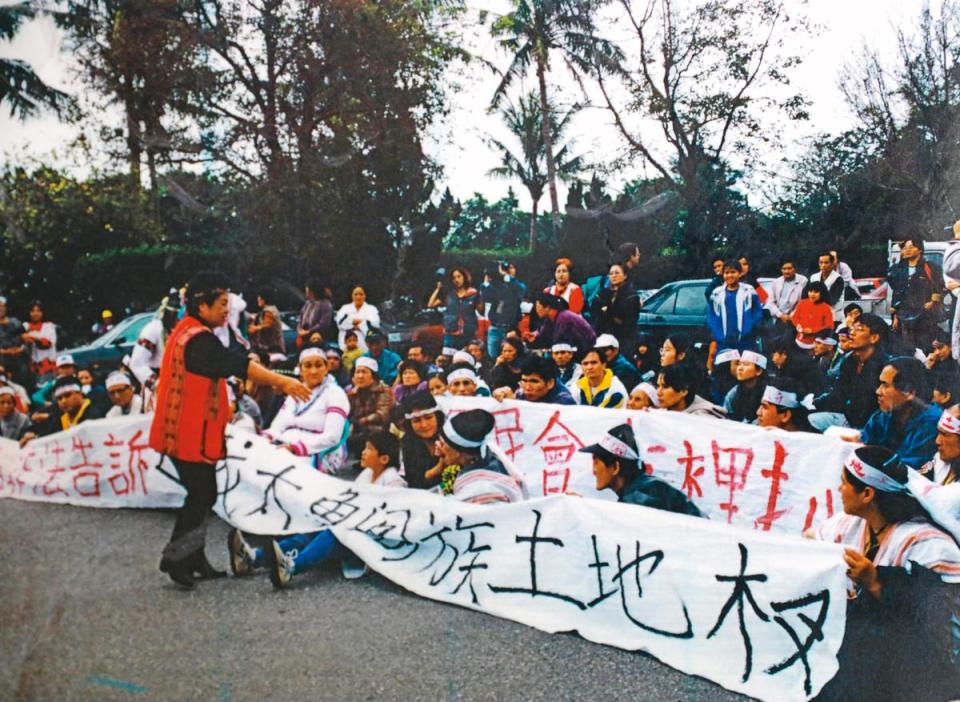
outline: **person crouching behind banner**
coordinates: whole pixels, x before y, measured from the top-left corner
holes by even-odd
[[[56,379],[53,388],[53,394],[56,404],[56,409],[25,433],[20,440],[21,447],[38,436],[47,436],[61,431],[65,431],[87,420],[103,418],[92,402],[83,395],[80,382],[75,376],[64,376]]]
[[[211,566],[204,555],[205,520],[217,497],[215,463],[226,456],[225,429],[229,419],[226,378],[233,376],[271,385],[284,393],[304,401],[310,398],[311,392],[295,379],[268,371],[241,352],[225,348],[212,331],[226,323],[229,311],[228,282],[222,274],[211,272],[197,273],[188,285],[186,314],[167,338],[157,387],[156,408],[150,432],[150,447],[171,460],[186,491],[186,497],[177,517],[169,543],[164,547],[160,567],[176,584],[190,590],[197,580],[225,576]]]
[[[960,692],[960,676],[950,660],[951,646],[950,619],[960,580],[960,550],[954,540],[938,526],[907,486],[908,468],[886,447],[862,445],[852,453],[843,466],[839,490],[844,511],[825,520],[809,537],[844,545],[847,573],[853,585],[848,606],[846,634],[839,655],[839,673],[823,690],[817,700],[955,700]]]
[[[941,485],[955,483],[960,475],[960,405],[954,405],[943,412],[938,423],[936,442],[937,452],[931,461],[925,464],[918,472],[935,483]]]
[[[360,578],[366,571],[366,565],[340,544],[330,530],[290,535],[272,543],[264,548],[253,548],[243,538],[241,533],[235,529],[230,532],[229,543],[232,571],[238,576],[251,574],[256,567],[269,567],[271,582],[278,590],[289,585],[293,576],[317,567],[322,562],[331,558],[340,558],[343,563],[343,575],[349,579]],[[374,484],[389,487],[406,487],[406,483],[400,475],[397,468],[399,448],[397,439],[386,431],[380,431],[369,435],[360,456],[361,472],[354,481],[359,484]]]
[[[462,501],[480,504],[522,501],[523,489],[518,479],[511,475],[499,458],[485,445],[487,436],[493,431],[495,422],[493,415],[485,410],[475,409],[463,412],[447,419],[442,426],[436,445],[436,450],[443,466],[441,477],[440,490],[444,495],[452,495]]]
[[[578,450],[593,455],[593,473],[595,477],[597,490],[611,489],[616,493],[620,502],[700,517],[704,516],[696,506],[681,492],[660,479],[646,473],[644,469],[632,427],[626,423],[611,428],[597,443]]]
[[[771,383],[765,387],[760,404],[756,411],[757,425],[766,428],[777,428],[789,432],[796,432],[800,431],[813,432],[808,420],[809,409],[803,405],[798,390],[798,385],[790,379],[783,378]]]
[[[440,429],[444,422],[444,415],[433,396],[429,392],[420,391],[405,399],[402,404],[404,433],[400,445],[400,462],[402,474],[409,487],[419,489],[431,489],[439,484],[443,466],[437,453],[436,444]]]
[[[303,402],[293,397],[286,398],[275,418],[263,435],[277,445],[296,455],[309,457],[316,469],[329,474],[336,473],[345,463],[347,456],[347,439],[350,429],[349,418],[350,406],[346,393],[329,373],[329,367],[324,349],[316,347],[308,347],[300,352],[298,366],[301,380],[311,393],[310,400]]]

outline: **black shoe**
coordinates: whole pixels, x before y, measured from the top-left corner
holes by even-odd
[[[185,561],[174,562],[164,558],[160,562],[160,570],[168,575],[173,582],[181,588],[185,590],[193,590],[196,586],[196,582],[189,566]]]
[[[192,574],[197,581],[211,580],[214,579],[225,578],[227,575],[226,571],[218,570],[211,565],[204,554],[201,551],[192,561]]]

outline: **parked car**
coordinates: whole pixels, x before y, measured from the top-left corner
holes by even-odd
[[[641,303],[638,321],[639,331],[652,334],[657,340],[661,340],[670,333],[680,331],[685,333],[695,342],[709,342],[711,337],[706,324],[707,302],[705,295],[711,279],[698,279],[669,282]]]
[[[133,314],[123,319],[112,329],[86,345],[64,350],[59,352],[72,355],[79,368],[87,368],[95,372],[115,369],[119,366],[123,358],[131,352],[143,328],[156,315],[154,311]]]

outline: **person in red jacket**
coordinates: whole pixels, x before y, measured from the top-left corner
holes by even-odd
[[[797,330],[796,342],[798,347],[809,350],[813,348],[817,335],[831,331],[833,327],[833,311],[827,300],[828,293],[825,285],[818,281],[812,281],[806,286],[804,299],[799,301],[791,317],[791,322]]]
[[[204,554],[205,518],[217,498],[215,463],[225,457],[225,430],[229,417],[226,378],[233,376],[271,386],[302,401],[310,399],[311,392],[297,380],[267,370],[241,352],[224,347],[212,331],[226,323],[228,316],[228,283],[221,273],[201,272],[188,285],[186,315],[173,330],[167,340],[157,386],[156,408],[150,432],[150,447],[171,459],[187,495],[177,517],[169,543],[164,547],[160,567],[179,586],[192,590],[196,580],[222,577],[226,574],[211,567]]]

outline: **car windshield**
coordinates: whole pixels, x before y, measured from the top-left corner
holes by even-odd
[[[153,314],[142,314],[124,320],[113,329],[109,331],[94,341],[92,345],[99,347],[110,345],[117,345],[119,340],[119,345],[131,345],[135,343],[139,336],[143,328],[152,318]]]

